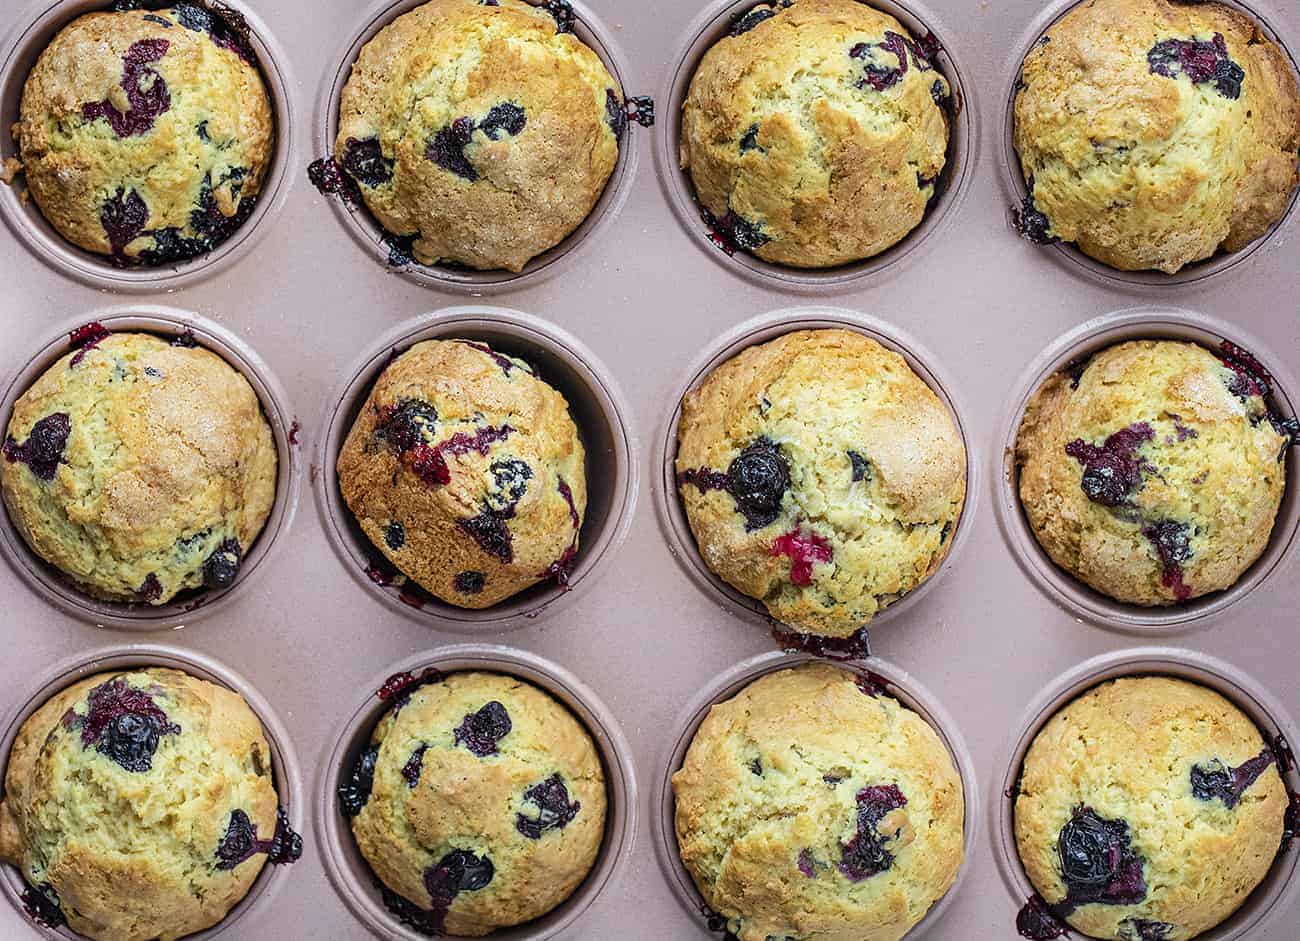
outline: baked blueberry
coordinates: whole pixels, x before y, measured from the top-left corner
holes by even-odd
[[[470,752],[481,758],[498,754],[497,744],[511,731],[512,723],[508,712],[502,703],[496,700],[489,702],[473,713],[467,714],[455,731],[454,740],[457,745],[463,744]]]

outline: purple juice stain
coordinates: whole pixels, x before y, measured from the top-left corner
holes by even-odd
[[[542,579],[554,579],[563,588],[567,589],[577,557],[581,521],[571,489],[563,478],[558,478],[557,489],[567,503],[573,534],[569,544],[558,559],[550,564],[538,577]]]
[[[408,703],[412,694],[420,687],[442,681],[446,677],[438,668],[431,667],[423,669],[418,676],[406,671],[395,674],[387,678],[380,688],[375,691],[376,697],[385,702],[391,702],[393,711],[398,711]]]
[[[502,703],[494,700],[487,703],[474,713],[466,714],[460,726],[454,730],[454,744],[458,746],[463,744],[476,757],[484,758],[498,754],[497,743],[509,734],[512,729],[512,723],[508,712]]]
[[[1184,582],[1184,570],[1182,564],[1191,558],[1190,529],[1186,523],[1170,520],[1159,520],[1144,527],[1141,532],[1154,546],[1162,567],[1161,584],[1172,591],[1179,602],[1189,599],[1193,590]]]
[[[797,860],[797,867],[802,874],[808,878],[815,878],[817,871],[817,863],[810,849],[805,848],[800,851]]]
[[[512,371],[517,368],[533,376],[537,375],[534,369],[526,363],[514,360],[492,349],[488,344],[469,340],[456,340],[456,342],[476,350],[491,358],[502,371],[508,379]]]
[[[337,791],[341,811],[345,817],[351,818],[357,816],[368,802],[373,786],[373,782],[379,750],[378,746],[372,745],[361,752],[347,776],[338,786]]]
[[[1153,440],[1154,433],[1149,423],[1139,422],[1111,434],[1100,447],[1076,438],[1065,446],[1065,453],[1084,466],[1081,487],[1090,500],[1108,507],[1114,507],[1126,501],[1131,494],[1142,486],[1142,472],[1150,466],[1136,454],[1143,443]]]
[[[725,473],[714,471],[706,467],[702,467],[684,470],[676,475],[677,485],[681,487],[692,485],[702,492],[708,492],[713,490],[726,491],[728,487],[728,478]]]
[[[748,221],[730,209],[721,217],[716,217],[706,209],[701,209],[702,217],[707,227],[709,239],[727,255],[734,255],[737,250],[753,251],[770,241],[770,237],[763,232],[761,224]]]
[[[123,76],[119,83],[127,95],[130,110],[124,113],[118,110],[109,99],[82,104],[82,116],[88,122],[101,118],[107,119],[116,137],[123,138],[141,135],[152,129],[157,118],[170,109],[171,99],[165,79],[150,65],[163,59],[169,47],[169,41],[156,38],[136,41],[123,57]]]
[[[79,727],[82,747],[95,749],[128,772],[143,773],[151,770],[152,760],[162,736],[180,734],[182,727],[170,721],[148,692],[131,687],[120,677],[114,677],[91,690],[87,698],[87,713],[82,717],[70,709],[62,718],[63,728],[71,729]]]
[[[1052,913],[1048,905],[1041,897],[1035,895],[1030,897],[1018,913],[1016,923],[1018,933],[1031,941],[1049,941],[1066,936],[1068,930]]]
[[[1143,874],[1143,860],[1131,847],[1129,826],[1126,821],[1103,818],[1090,808],[1081,804],[1076,807],[1070,820],[1063,826],[1058,838],[1058,853],[1062,876],[1067,888],[1067,897],[1051,908],[1065,918],[1081,904],[1130,905],[1140,903],[1146,896],[1147,890]]]
[[[303,847],[302,836],[292,829],[286,813],[282,807],[277,807],[276,823],[272,838],[259,840],[257,836],[257,827],[242,808],[233,810],[227,829],[216,850],[217,862],[214,867],[220,871],[230,871],[260,852],[266,854],[270,863],[278,865],[291,864],[301,858]]]
[[[884,41],[880,43],[858,43],[850,48],[849,58],[871,60],[873,56],[872,49],[882,49],[894,55],[898,61],[898,66],[882,66],[869,61],[865,64],[863,76],[854,83],[860,89],[869,87],[878,92],[884,91],[899,83],[907,73],[908,63],[909,44],[901,34],[887,30],[884,35]]]
[[[63,462],[63,456],[72,428],[69,414],[57,411],[42,418],[32,426],[27,440],[20,444],[11,436],[7,436],[1,450],[6,461],[10,463],[25,463],[37,478],[48,482],[55,478],[59,464]]]
[[[143,233],[149,218],[149,211],[144,201],[135,190],[128,192],[120,186],[114,195],[101,206],[100,222],[109,240],[113,260],[118,266],[129,263],[124,249]]]
[[[725,474],[705,467],[687,469],[677,475],[678,486],[693,485],[702,492],[713,490],[726,490],[736,503],[736,510],[746,518],[746,531],[752,531],[770,524],[779,516],[784,496],[791,483],[789,465],[778,446],[764,435],[745,447],[730,464]]]
[[[401,770],[401,774],[410,789],[414,789],[418,784],[422,770],[424,756],[428,748],[427,744],[422,744],[412,751],[413,752]]]
[[[497,426],[487,426],[476,430],[473,435],[459,431],[443,441],[431,446],[423,443],[417,444],[402,456],[408,458],[411,468],[426,485],[431,487],[444,485],[450,482],[450,468],[446,460],[447,455],[458,457],[474,451],[486,457],[492,444],[506,439],[516,430],[508,425]]]
[[[797,525],[793,529],[777,537],[769,550],[771,555],[788,557],[791,561],[790,572],[790,580],[795,586],[805,587],[812,584],[814,564],[831,562],[833,550],[829,542],[823,537],[814,532],[804,532],[801,526]]]
[[[567,789],[558,772],[523,792],[524,801],[535,806],[537,810],[536,816],[528,816],[522,813],[516,814],[516,830],[528,839],[539,840],[544,832],[555,829],[564,829],[576,816],[582,807],[579,801],[570,801]]]
[[[1263,751],[1236,767],[1230,767],[1218,758],[1207,763],[1193,765],[1190,772],[1190,781],[1193,794],[1199,800],[1208,802],[1218,799],[1230,810],[1235,808],[1244,794],[1271,765],[1279,764],[1277,753],[1267,745]]]
[[[772,635],[781,649],[792,652],[803,652],[838,661],[868,659],[871,655],[868,628],[861,627],[850,636],[841,638],[821,635],[782,631],[774,625]]]
[[[112,335],[110,331],[97,321],[92,321],[77,328],[69,333],[69,344],[78,350],[69,362],[69,368],[73,368],[82,362],[87,351],[96,347],[105,339]]]
[[[45,883],[38,886],[29,885],[24,888],[21,897],[25,911],[39,925],[56,930],[66,923],[58,894],[52,885]]]
[[[1223,35],[1215,32],[1212,41],[1168,39],[1157,42],[1147,53],[1149,73],[1169,78],[1185,75],[1195,84],[1213,83],[1216,90],[1224,98],[1235,100],[1240,97],[1242,84],[1245,78],[1245,71],[1231,59]]]
[[[908,801],[895,784],[867,786],[856,794],[857,810],[857,833],[848,843],[841,844],[842,857],[838,867],[841,873],[852,882],[859,882],[891,868],[895,857],[884,845],[897,834],[879,832],[878,826],[887,814],[906,805]]]

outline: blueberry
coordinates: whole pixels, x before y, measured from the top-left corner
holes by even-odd
[[[418,400],[409,399],[401,401],[396,407],[387,409],[377,429],[377,434],[384,438],[392,449],[399,454],[410,450],[432,438],[438,414],[435,408],[431,404]]]
[[[734,247],[747,251],[754,251],[771,240],[763,231],[761,224],[750,221],[730,210],[715,223],[719,232]]]
[[[479,594],[483,589],[486,578],[485,573],[474,571],[464,571],[456,575],[454,581],[454,587],[457,592],[463,594]]]
[[[885,31],[883,43],[856,43],[849,51],[850,58],[869,60],[864,67],[863,77],[856,81],[858,89],[869,87],[878,92],[886,90],[899,83],[908,70],[908,57],[909,47],[906,39],[901,34],[891,31]],[[874,63],[873,49],[882,49],[896,57],[898,66],[881,65]]]
[[[69,334],[69,344],[78,349],[69,362],[70,368],[78,365],[83,361],[87,351],[96,347],[111,335],[110,331],[97,321],[92,321],[73,330]]]
[[[757,141],[757,135],[759,131],[759,124],[756,122],[748,127],[740,139],[739,144],[739,150],[742,155],[750,150],[759,149]]]
[[[943,81],[939,79],[935,79],[931,86],[930,93],[933,101],[938,105],[942,107],[949,101],[950,97],[949,91]]]
[[[731,25],[728,30],[728,35],[733,37],[741,35],[751,30],[765,20],[776,16],[777,10],[771,5],[760,5],[733,17]]]
[[[276,827],[268,847],[263,840],[261,851],[268,852],[268,862],[275,865],[290,864],[301,858],[303,851],[303,837],[291,828],[286,812],[283,807],[277,807]]]
[[[1236,767],[1230,767],[1218,758],[1204,764],[1193,765],[1190,772],[1190,781],[1193,794],[1197,799],[1204,801],[1220,800],[1229,810],[1235,808],[1245,792],[1277,759],[1271,749],[1266,747],[1262,752]]]
[[[241,808],[232,811],[228,827],[217,848],[216,855],[219,860],[215,867],[219,870],[230,870],[252,856],[257,850],[256,829],[247,815]]]
[[[20,445],[13,437],[7,437],[2,448],[3,457],[10,463],[26,463],[33,474],[41,480],[50,481],[55,478],[58,466],[63,460],[63,456],[72,426],[68,413],[57,412],[46,416],[37,421],[30,430],[27,441]]]
[[[426,158],[445,170],[473,183],[479,179],[478,173],[464,152],[465,148],[471,141],[475,123],[468,117],[460,117],[447,126],[438,130],[427,143],[425,152]]]
[[[156,38],[136,41],[123,57],[123,74],[120,85],[125,92],[129,108],[126,112],[120,111],[109,98],[83,104],[81,110],[84,121],[94,121],[100,118],[106,119],[117,137],[122,138],[141,135],[152,129],[157,118],[171,108],[171,100],[167,85],[161,74],[149,66],[164,57],[170,45],[167,40]]]
[[[238,573],[242,560],[242,550],[238,541],[233,538],[227,538],[220,543],[203,565],[204,585],[211,589],[220,589],[229,587],[234,581]]]
[[[136,596],[141,600],[147,602],[153,602],[157,600],[162,596],[163,588],[155,572],[150,572],[139,587],[135,589]]]
[[[543,7],[553,18],[556,23],[556,34],[572,33],[576,19],[574,11],[568,0],[544,0]]]
[[[1152,920],[1137,918],[1130,918],[1122,921],[1119,926],[1119,937],[1124,941],[1166,941],[1174,930],[1176,926],[1166,923]]]
[[[38,886],[27,886],[22,893],[22,901],[27,914],[39,924],[52,929],[57,929],[65,924],[66,919],[61,909],[59,895],[52,885],[44,883]]]
[[[851,464],[851,473],[852,481],[857,482],[870,479],[872,475],[871,464],[864,456],[854,450],[850,450],[846,452]]]
[[[1129,827],[1125,821],[1104,819],[1090,808],[1081,805],[1076,807],[1070,820],[1062,827],[1058,839],[1058,854],[1063,880],[1067,887],[1066,907],[1071,910],[1077,905],[1091,903],[1122,905],[1136,904],[1146,898],[1146,887],[1143,875],[1143,861],[1131,848]]]
[[[437,865],[427,870],[424,876],[425,886],[430,896],[433,909],[444,913],[461,891],[478,891],[490,884],[494,876],[494,866],[486,855],[480,857],[466,850],[454,850],[442,858]]]
[[[457,527],[471,537],[484,552],[506,564],[513,562],[513,550],[512,537],[505,518],[488,509],[477,516],[457,521]]]
[[[756,758],[749,763],[749,769],[754,776],[763,776],[763,767],[760,759]]]
[[[802,874],[809,878],[816,878],[817,863],[815,858],[810,850],[805,848],[800,853],[797,859],[797,867]]]
[[[1211,41],[1170,39],[1159,41],[1146,53],[1150,74],[1173,78],[1181,74],[1186,76],[1195,84],[1213,83],[1217,92],[1226,99],[1239,99],[1246,72],[1230,59],[1224,36],[1217,32]]]
[[[527,490],[528,483],[533,477],[533,471],[525,461],[515,459],[492,462],[489,469],[494,479],[496,491],[488,497],[489,506],[500,512],[514,509]]]
[[[149,211],[144,201],[134,189],[128,193],[120,186],[114,196],[109,198],[101,207],[100,222],[109,240],[113,256],[120,264],[125,262],[124,249],[133,241],[141,235],[149,218]]]
[[[626,129],[627,121],[627,113],[624,105],[612,88],[607,88],[605,108],[606,114],[606,123],[616,138],[620,138]]]
[[[838,660],[865,660],[871,656],[869,633],[867,627],[862,627],[846,638],[835,638],[822,635],[788,632],[772,629],[772,635],[782,650],[807,652],[823,658]]]
[[[1014,228],[1021,237],[1036,244],[1045,245],[1056,243],[1060,240],[1050,233],[1051,227],[1050,220],[1036,205],[1032,192],[1032,182],[1030,183],[1030,192],[1024,199],[1021,206],[1012,209],[1012,223]]]
[[[358,139],[349,137],[345,142],[343,157],[340,162],[344,170],[356,181],[371,188],[383,186],[392,180],[394,161],[384,156],[380,142],[377,138]]]
[[[161,736],[180,733],[180,727],[170,721],[149,693],[129,686],[122,678],[115,677],[92,689],[87,698],[87,714],[82,718],[71,712],[64,720],[65,726],[79,722],[83,748],[93,747],[127,771],[141,773],[149,771]]]
[[[1016,925],[1018,933],[1031,941],[1050,941],[1067,935],[1066,929],[1055,917],[1044,900],[1037,896],[1032,896],[1017,914]]]
[[[485,117],[478,125],[478,129],[482,131],[492,140],[499,140],[503,132],[511,136],[516,136],[523,131],[526,124],[526,114],[523,108],[511,102],[504,102],[491,108]]]
[[[516,815],[516,830],[527,838],[535,840],[540,839],[545,831],[564,828],[577,816],[581,806],[579,801],[569,801],[569,794],[558,772],[524,792],[524,801],[537,807],[538,811],[534,818],[521,813]]]
[[[1131,425],[1112,434],[1099,446],[1089,444],[1077,438],[1066,445],[1065,453],[1084,465],[1081,488],[1091,501],[1110,507],[1115,507],[1126,501],[1130,494],[1141,487],[1143,471],[1150,467],[1136,453],[1143,443],[1153,440],[1154,432],[1149,424],[1142,422]]]
[[[413,789],[417,786],[422,770],[424,755],[428,748],[427,744],[422,744],[412,751],[412,754],[401,770],[401,774],[408,786]]]
[[[907,804],[907,800],[896,784],[868,786],[856,794],[857,810],[857,832],[848,843],[841,844],[841,860],[838,867],[842,874],[852,882],[858,882],[892,868],[894,857],[885,844],[897,834],[888,832],[880,833],[878,826],[885,816]]]
[[[356,205],[361,199],[356,183],[344,169],[342,163],[333,157],[325,157],[312,161],[308,166],[307,171],[309,180],[315,189],[323,195],[337,195],[349,204]]]
[[[370,746],[359,755],[349,775],[338,787],[338,796],[342,813],[348,817],[354,817],[359,814],[368,801],[372,790],[376,763],[379,751],[378,746]]]
[[[770,524],[779,516],[784,496],[791,483],[789,466],[776,445],[767,437],[760,437],[745,448],[732,462],[727,471],[727,489],[735,501],[739,512],[746,518],[746,530],[754,530]]]
[[[174,7],[173,11],[181,25],[190,30],[198,32],[209,32],[213,27],[213,18],[211,12],[196,4],[188,2],[180,2]]]
[[[512,723],[508,712],[501,702],[493,700],[489,702],[474,713],[467,714],[458,728],[454,731],[454,741],[456,745],[464,744],[469,751],[478,757],[487,757],[498,753],[497,743],[512,731]]]
[[[404,545],[406,538],[405,530],[401,523],[396,521],[392,521],[385,527],[384,534],[385,542],[389,548],[395,551],[400,550]]]

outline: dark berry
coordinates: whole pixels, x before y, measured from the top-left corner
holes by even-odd
[[[620,138],[626,129],[627,121],[627,114],[624,105],[612,87],[606,89],[606,123],[616,138]]]
[[[441,681],[445,677],[437,668],[430,667],[425,669],[417,676],[409,672],[401,672],[388,677],[384,683],[376,692],[376,696],[382,701],[391,701],[395,712],[408,703],[412,694],[420,687]]]
[[[192,31],[201,32],[208,32],[212,29],[213,19],[211,12],[195,3],[181,2],[174,7],[174,13],[181,25]]]
[[[66,920],[60,906],[60,900],[57,892],[52,885],[47,883],[37,886],[26,886],[21,896],[25,911],[36,923],[51,929],[57,929],[65,924]]]
[[[69,344],[78,350],[69,362],[70,368],[78,365],[83,361],[87,351],[94,348],[112,333],[100,323],[96,321],[80,326],[69,333]]]
[[[268,856],[268,862],[275,865],[291,864],[301,858],[303,850],[303,837],[292,828],[286,812],[283,807],[277,807],[276,827],[270,845],[264,849]]]
[[[157,600],[162,596],[163,588],[155,572],[147,573],[146,578],[142,583],[135,591],[136,596],[143,601],[148,602],[153,602]]]
[[[186,329],[170,339],[170,345],[179,348],[194,348],[198,346],[198,342],[191,330]]]
[[[739,143],[739,151],[743,154],[751,150],[759,149],[757,138],[759,130],[759,124],[755,123],[750,125],[741,137]]]
[[[324,157],[311,162],[307,169],[309,180],[315,189],[325,196],[334,195],[340,196],[346,202],[353,205],[359,203],[360,196],[355,182],[346,172],[340,162],[333,157]]]
[[[554,19],[556,23],[556,34],[572,33],[576,18],[574,10],[568,0],[544,0],[543,7]]]
[[[1178,601],[1186,600],[1191,595],[1191,588],[1184,583],[1182,563],[1188,560],[1193,555],[1190,543],[1190,529],[1186,523],[1169,520],[1160,520],[1144,527],[1141,532],[1154,545],[1158,557],[1162,565],[1162,584],[1171,589]]]
[[[848,52],[851,58],[868,60],[864,68],[863,77],[857,80],[856,84],[859,89],[869,87],[878,92],[886,90],[899,83],[908,70],[908,42],[902,35],[892,31],[885,31],[883,43],[856,43]],[[875,49],[881,49],[893,55],[897,60],[897,66],[880,65],[873,62]]]
[[[1031,191],[1024,199],[1021,206],[1012,208],[1012,226],[1022,238],[1039,245],[1055,244],[1060,239],[1050,233],[1051,227],[1050,220],[1036,205],[1032,192],[1032,183]]]
[[[412,751],[412,754],[401,770],[402,777],[410,788],[416,788],[422,771],[424,755],[428,748],[427,744],[422,744]]]
[[[896,832],[880,832],[878,826],[889,813],[906,805],[907,800],[897,786],[891,784],[866,787],[857,793],[857,832],[849,842],[841,845],[842,856],[838,868],[851,882],[858,882],[891,868],[895,856],[885,847],[887,843],[896,836]]]
[[[454,581],[454,587],[457,592],[463,594],[479,594],[483,589],[486,578],[485,573],[474,571],[464,571],[456,575]]]
[[[406,536],[404,528],[400,522],[392,521],[386,527],[384,531],[384,539],[389,548],[395,551],[400,550],[403,546],[405,542]]]
[[[488,506],[497,511],[513,510],[527,490],[529,480],[533,478],[532,468],[524,461],[515,459],[492,462],[489,468],[494,480],[495,491],[488,496]]]
[[[1197,799],[1204,801],[1220,800],[1228,809],[1233,809],[1240,801],[1246,790],[1271,766],[1277,763],[1278,759],[1271,748],[1266,747],[1262,752],[1236,767],[1229,767],[1221,760],[1215,759],[1205,764],[1194,764],[1190,773],[1191,790]]]
[[[432,439],[438,416],[435,406],[419,400],[407,399],[395,406],[387,408],[376,430],[376,434],[383,438],[394,452],[401,453],[408,451]]]
[[[1126,501],[1131,494],[1141,486],[1143,471],[1150,467],[1136,454],[1142,444],[1155,438],[1150,424],[1142,422],[1131,425],[1112,434],[1099,446],[1089,444],[1078,438],[1066,445],[1065,452],[1084,466],[1080,487],[1091,501],[1113,508]]]
[[[729,480],[727,474],[702,467],[700,468],[688,469],[677,474],[677,482],[679,487],[693,485],[702,492],[708,492],[714,490],[728,490]]]
[[[538,813],[534,818],[521,813],[516,815],[516,830],[527,838],[536,840],[541,838],[543,832],[554,829],[562,829],[574,819],[580,810],[580,801],[569,801],[569,793],[558,773],[524,791],[524,801],[537,807]]]
[[[494,350],[487,344],[468,340],[457,340],[456,342],[479,351],[492,359],[508,378],[514,368],[518,368],[536,377],[536,371],[526,363],[520,360],[513,359]]]
[[[1267,369],[1250,352],[1235,344],[1225,340],[1220,345],[1219,359],[1233,372],[1233,378],[1227,383],[1230,392],[1243,400],[1253,396],[1266,397],[1272,391],[1273,378]]]
[[[464,152],[465,148],[471,141],[475,123],[468,117],[460,117],[447,126],[437,131],[433,137],[427,142],[425,154],[427,158],[438,166],[470,182],[475,182],[478,178],[478,172],[470,162]]]
[[[437,865],[429,868],[424,875],[424,883],[431,900],[431,911],[424,914],[420,920],[426,925],[432,925],[434,929],[431,933],[440,934],[447,910],[461,891],[478,891],[490,884],[494,875],[494,867],[487,855],[480,857],[466,850],[454,850],[442,858]],[[423,931],[428,929],[420,925],[413,925]]]
[[[71,712],[64,716],[64,725],[69,728],[79,723],[83,749],[92,747],[127,771],[141,773],[149,771],[161,736],[181,733],[181,728],[168,720],[166,713],[158,707],[150,693],[129,686],[121,677],[115,677],[95,687],[87,697],[87,714],[82,718]]]
[[[749,769],[754,776],[763,776],[763,767],[760,759],[756,758],[749,763]]]
[[[795,586],[806,586],[812,584],[813,564],[830,562],[833,556],[833,549],[826,539],[814,532],[809,531],[805,533],[799,525],[793,529],[777,537],[769,551],[772,556],[787,556],[791,560],[790,579]]]
[[[1071,819],[1061,829],[1058,839],[1058,855],[1063,879],[1067,887],[1067,897],[1063,905],[1067,913],[1082,904],[1094,903],[1118,905],[1137,904],[1146,897],[1146,887],[1143,875],[1143,860],[1131,849],[1129,825],[1123,820],[1110,820],[1103,818],[1090,808],[1081,805],[1076,807]]]
[[[1124,941],[1166,941],[1174,930],[1175,926],[1167,923],[1139,918],[1130,918],[1122,921],[1119,926],[1119,937]]]
[[[242,562],[242,551],[238,539],[228,538],[221,542],[203,564],[204,585],[211,589],[220,589],[229,587],[235,580]]]
[[[650,127],[654,125],[656,116],[655,103],[651,96],[628,96],[626,100],[626,113],[628,119],[643,127]]]
[[[1170,39],[1159,41],[1146,53],[1150,73],[1170,78],[1185,75],[1195,84],[1213,83],[1217,92],[1225,98],[1234,100],[1239,98],[1246,73],[1239,65],[1231,60],[1223,34],[1216,33],[1211,41]]]
[[[512,731],[512,723],[508,712],[502,703],[494,700],[487,703],[477,711],[465,716],[460,726],[455,729],[454,741],[457,746],[463,744],[471,753],[478,757],[488,757],[498,753],[497,743]]]
[[[130,106],[126,112],[119,111],[110,99],[82,104],[82,116],[87,122],[105,118],[118,138],[124,138],[143,134],[152,129],[157,118],[170,109],[171,101],[167,85],[161,74],[149,66],[163,58],[169,47],[169,41],[157,38],[136,41],[123,57],[123,76],[120,82]]]
[[[195,130],[197,137],[206,143],[211,143],[211,139],[208,130],[208,121],[205,120],[196,125]]]
[[[146,21],[151,22],[166,28],[171,28],[175,25],[171,21],[159,15],[150,13],[146,15],[142,18]]]
[[[703,215],[705,222],[710,226],[710,238],[727,254],[733,254],[737,250],[753,251],[770,241],[769,237],[763,233],[761,224],[751,222],[730,210],[720,218],[716,218],[705,209]]]
[[[120,186],[114,196],[105,201],[101,209],[100,220],[110,243],[112,253],[118,264],[126,263],[124,251],[129,244],[141,235],[149,218],[149,211],[142,198],[133,189],[128,193]]]
[[[821,635],[788,632],[773,628],[772,635],[781,649],[789,651],[809,653],[834,660],[867,660],[871,655],[868,628],[862,627],[848,637],[840,638]]]
[[[817,868],[817,864],[811,850],[804,848],[800,853],[797,860],[797,867],[802,874],[809,878],[815,878]]]
[[[344,152],[340,162],[344,170],[357,182],[372,188],[383,186],[392,180],[394,161],[384,156],[379,140],[375,138],[363,139],[349,138],[345,141]]]
[[[63,460],[63,456],[72,426],[68,413],[57,412],[43,417],[32,426],[27,441],[21,444],[11,437],[7,437],[2,448],[4,458],[11,463],[25,463],[33,474],[41,480],[50,481],[55,478],[58,466]]]
[[[338,797],[342,813],[350,818],[359,814],[368,801],[372,790],[376,763],[379,750],[378,746],[370,746],[359,755],[349,775],[338,787]]]
[[[869,461],[861,454],[852,450],[846,452],[851,464],[851,471],[852,481],[856,482],[870,479],[872,474],[871,465]]]
[[[221,871],[231,870],[258,853],[266,853],[271,864],[287,864],[295,862],[301,857],[303,848],[302,837],[290,827],[287,815],[282,807],[278,807],[274,833],[271,840],[258,840],[256,826],[242,809],[233,809],[227,829],[216,850],[217,861],[215,868]]]
[[[512,136],[516,136],[522,132],[526,125],[526,114],[523,108],[513,102],[504,102],[492,107],[478,125],[478,129],[482,131],[492,140],[499,140],[503,133]]]
[[[885,694],[888,684],[887,679],[869,671],[863,671],[856,674],[855,679],[855,686],[865,695],[875,698]]]
[[[791,483],[789,466],[776,444],[766,437],[760,437],[744,449],[731,463],[727,471],[727,489],[735,501],[738,511],[746,518],[746,529],[751,531],[770,524],[780,515],[783,498]]]
[[[385,885],[381,883],[379,887],[383,904],[402,924],[421,934],[433,937],[442,936],[447,910],[445,906],[431,910],[419,907],[391,890]]]
[[[1055,917],[1044,900],[1036,895],[1030,898],[1017,914],[1016,925],[1019,935],[1032,941],[1050,941],[1067,935],[1066,929]]]
[[[771,5],[760,5],[740,14],[734,15],[727,34],[733,37],[741,35],[752,29],[765,20],[776,16],[777,10]]]
[[[506,564],[513,562],[513,546],[511,533],[507,525],[507,518],[486,509],[477,516],[456,521],[458,528],[472,538],[482,551]]]
[[[388,255],[385,262],[388,267],[395,269],[403,269],[415,263],[414,250],[414,244],[418,238],[418,234],[399,236],[385,230],[380,238],[382,243],[388,250]]]
[[[931,85],[930,93],[933,101],[938,105],[942,107],[950,100],[950,94],[944,82],[937,78]]]

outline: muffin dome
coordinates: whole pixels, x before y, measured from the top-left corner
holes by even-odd
[[[181,337],[170,343],[151,334],[109,334],[94,323],[78,332],[86,345],[58,360],[17,400],[7,430],[0,467],[0,488],[11,519],[33,552],[69,576],[85,592],[106,601],[164,604],[185,588],[225,588],[235,580],[242,559],[262,529],[274,502],[278,460],[270,428],[249,382],[221,358]]]
[[[468,339],[420,342],[394,360],[379,377],[346,439],[337,466],[342,495],[369,539],[401,572],[439,599],[464,608],[484,608],[551,577],[566,582],[577,554],[579,533],[586,506],[585,453],[563,395],[537,377],[529,364]]]
[[[229,237],[251,214],[272,155],[274,132],[270,102],[239,17],[234,13],[215,15],[197,4],[179,3],[172,8],[86,14],[63,28],[41,54],[24,85],[16,133],[28,187],[46,219],[65,239],[90,252],[110,256],[115,264],[164,265],[201,255]]]
[[[1072,372],[1054,374],[1031,396],[1017,438],[1020,500],[1038,542],[1057,565],[1099,592],[1121,601],[1141,605],[1166,605],[1230,587],[1261,554],[1269,540],[1285,484],[1287,438],[1282,422],[1268,411],[1269,377],[1248,354],[1227,344],[1219,357],[1195,344],[1171,341],[1136,341],[1109,347]]]
[[[1120,270],[1157,269],[1171,274],[1220,250],[1237,251],[1259,237],[1284,213],[1297,182],[1297,153],[1300,148],[1300,95],[1288,57],[1245,14],[1218,3],[1176,3],[1165,0],[1098,0],[1079,4],[1053,25],[1026,58],[1015,106],[1015,145],[1031,195],[1018,220],[1025,235],[1041,242],[1057,238],[1075,243],[1089,256]]]
[[[965,452],[952,418],[935,393],[913,372],[902,357],[861,334],[843,328],[793,332],[745,350],[718,367],[683,399],[676,463],[678,489],[704,562],[722,579],[743,593],[762,601],[772,616],[807,633],[848,638],[880,610],[933,575],[947,551],[965,496]]]
[[[568,898],[590,871],[603,840],[606,800],[603,767],[589,734],[563,706],[534,686],[512,677],[476,671],[431,677],[397,695],[339,795],[360,850],[385,887],[385,903],[406,923],[425,933],[476,936],[542,916]]]
[[[539,8],[518,0],[482,4],[476,0],[433,0],[395,19],[362,48],[342,94],[335,156],[383,228],[396,237],[413,240],[412,255],[426,266],[449,261],[475,268],[520,271],[530,259],[560,242],[588,216],[612,173],[626,121],[621,89],[596,54],[572,34],[572,11],[562,1]]]
[[[1040,731],[1026,755],[1014,813],[1017,848],[1031,882],[1053,912],[1086,935],[1101,939],[1185,941],[1225,920],[1261,881],[1280,850],[1288,798],[1272,751],[1252,722],[1222,696],[1199,685],[1162,676],[1108,681],[1063,707]]]
[[[727,920],[727,928],[743,941],[794,937],[849,941],[898,941],[953,884],[963,856],[964,797],[960,778],[937,733],[917,715],[854,674],[823,663],[810,663],[763,676],[726,702],[714,706],[694,736],[682,766],[671,779],[676,800],[675,826],[681,857],[708,906]]]
[[[228,689],[172,669],[144,668],[90,677],[53,696],[22,725],[8,758],[4,799],[0,806],[0,857],[20,868],[31,887],[25,896],[30,910],[47,924],[66,923],[82,936],[115,941],[171,940],[215,925],[244,897],[266,861],[291,862],[301,854],[301,841],[278,811],[270,751],[260,723],[242,698]]]
[[[944,108],[950,93],[948,83],[932,64],[933,47],[916,41],[895,18],[854,0],[784,0],[780,4],[760,5],[734,21],[728,34],[707,51],[695,72],[683,108],[680,161],[722,239],[769,262],[809,268],[834,266],[874,256],[898,242],[920,223],[945,163],[949,129]]]

